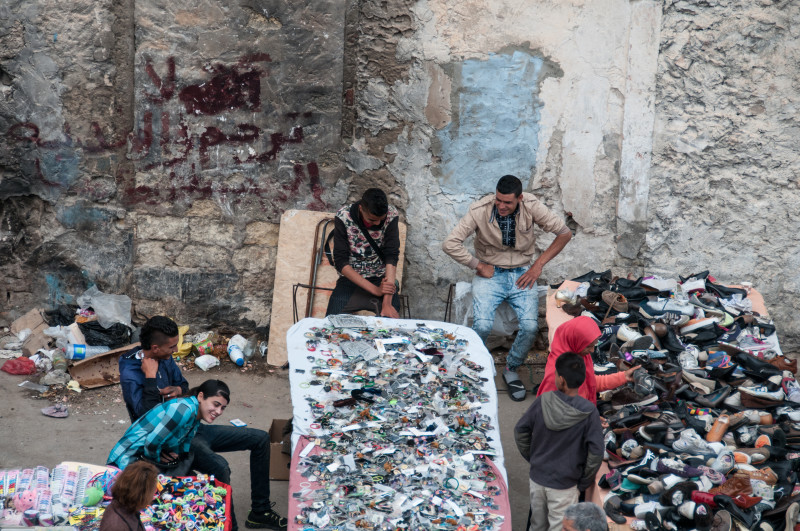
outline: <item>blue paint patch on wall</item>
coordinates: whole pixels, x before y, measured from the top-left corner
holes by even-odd
[[[60,208],[57,213],[57,220],[63,225],[68,228],[75,229],[94,229],[98,225],[107,223],[115,217],[115,214],[105,209],[87,206],[87,202],[79,201],[74,205],[67,207]]]
[[[458,87],[453,105],[453,122],[438,132],[441,149],[440,184],[445,193],[473,198],[493,192],[498,179],[505,174],[517,175],[526,186],[535,168],[540,116],[538,95],[544,59],[516,50],[510,54],[492,54],[487,60],[467,60],[461,66],[461,79],[453,79],[453,85]]]
[[[62,304],[72,305],[76,303],[76,300],[74,296],[64,291],[60,280],[54,275],[49,273],[44,276],[48,287],[48,302],[51,308],[55,308]]]

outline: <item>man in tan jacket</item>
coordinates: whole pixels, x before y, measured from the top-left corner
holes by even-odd
[[[517,372],[518,367],[523,363],[534,341],[538,327],[538,293],[535,287],[544,265],[561,252],[572,236],[564,221],[557,217],[532,194],[522,192],[522,183],[516,176],[506,175],[499,180],[495,194],[487,196],[471,204],[467,213],[443,243],[443,250],[456,261],[475,270],[472,289],[473,299],[473,328],[484,342],[492,329],[496,308],[506,300],[515,311],[519,321],[519,332],[507,356],[507,366],[502,376],[508,387],[509,396],[516,401],[524,400],[527,392]],[[543,230],[556,234],[555,240],[536,258],[534,223]],[[474,256],[464,247],[464,241],[474,233]]]

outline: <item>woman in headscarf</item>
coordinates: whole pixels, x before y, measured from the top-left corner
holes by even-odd
[[[607,375],[595,375],[592,355],[601,335],[601,331],[596,323],[592,318],[585,316],[579,316],[560,325],[556,330],[552,341],[543,379],[538,389],[537,396],[549,391],[556,390],[555,377],[555,363],[557,358],[566,352],[573,352],[583,356],[586,367],[586,379],[579,389],[579,395],[596,405],[597,401],[597,392],[616,388],[633,381],[633,373],[641,367],[634,367],[625,371]]]

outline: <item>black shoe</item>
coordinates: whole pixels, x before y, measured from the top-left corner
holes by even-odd
[[[606,514],[613,521],[618,524],[623,524],[627,522],[626,518],[620,511],[620,506],[622,502],[618,496],[612,496],[607,500],[606,500],[603,507]]]
[[[728,495],[719,494],[714,496],[713,500],[719,508],[727,511],[735,519],[744,524],[747,529],[751,528],[756,521],[755,515],[752,511],[739,508]]]
[[[286,518],[282,517],[275,512],[272,508],[275,502],[270,505],[270,509],[264,513],[257,513],[250,511],[247,517],[245,524],[247,528],[282,530],[286,530],[288,522]]]

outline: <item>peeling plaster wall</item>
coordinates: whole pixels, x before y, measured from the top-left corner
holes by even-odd
[[[575,239],[544,270],[542,284],[613,266],[616,273],[686,274],[709,267],[723,282],[750,280],[764,294],[788,346],[800,344],[800,326],[792,318],[800,288],[796,209],[798,190],[797,128],[800,8],[789,2],[613,0],[603,2],[528,0],[325,0],[307,5],[267,0],[190,0],[174,6],[149,0],[7,1],[0,7],[0,296],[6,299],[0,321],[8,321],[34,305],[65,302],[94,282],[103,290],[130,293],[140,314],[167,312],[195,324],[258,328],[268,326],[279,214],[287,208],[335,209],[373,185],[386,189],[408,224],[406,289],[415,316],[441,318],[448,285],[473,274],[444,255],[440,244],[472,201],[492,192],[500,175],[514,173],[575,231]],[[542,251],[553,239],[543,233],[536,244]]]
[[[358,117],[357,139],[351,151],[371,155],[369,170],[361,171],[351,161],[359,158],[352,153],[349,166],[366,180],[387,170],[403,196],[409,231],[406,290],[412,297],[412,309],[428,317],[440,317],[449,283],[472,278],[472,272],[454,263],[441,250],[441,243],[473,200],[493,192],[497,179],[505,173],[516,173],[557,215],[573,214],[569,222],[577,230],[575,239],[564,252],[544,269],[543,283],[614,265],[623,111],[632,6],[626,1],[597,3],[504,1],[500,2],[426,0],[412,5],[416,31],[391,42],[396,48],[395,66],[407,70],[404,76],[389,78],[361,68],[363,111]],[[366,36],[381,31],[379,25],[407,3],[387,1],[383,18],[359,22]],[[552,235],[542,234],[537,245],[543,250],[552,240]]]

